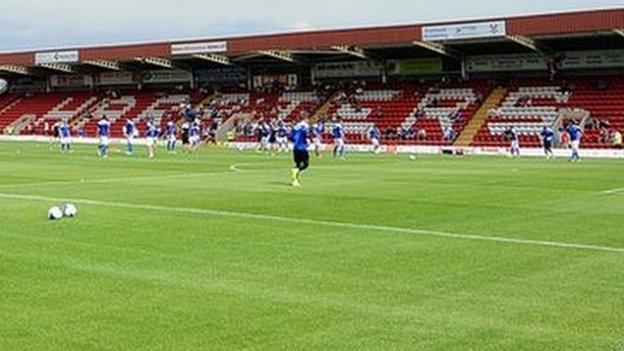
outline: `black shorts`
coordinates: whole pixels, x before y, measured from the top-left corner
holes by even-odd
[[[547,151],[552,151],[553,143],[552,141],[544,141],[544,149]]]
[[[294,150],[294,160],[296,165],[298,166],[306,164],[309,162],[309,154],[307,150],[306,151],[298,150]]]

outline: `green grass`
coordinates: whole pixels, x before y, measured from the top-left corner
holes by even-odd
[[[458,234],[583,244],[624,248],[624,194],[602,195],[600,191],[624,187],[624,162],[612,160],[587,160],[575,166],[563,160],[423,157],[414,162],[403,156],[350,155],[346,161],[312,159],[312,169],[305,174],[301,190],[288,187],[290,158],[210,149],[191,155],[167,155],[161,150],[156,161],[116,154],[105,160],[96,159],[93,146],[79,146],[73,155],[61,155],[44,144],[0,143],[0,238],[0,350],[522,350],[624,350],[624,252],[616,252],[431,236],[419,231],[401,233],[391,228],[406,228]],[[45,198],[84,199],[98,203],[77,202],[79,218],[52,223],[45,219],[46,210],[57,202]],[[32,198],[7,198],[6,194],[28,195]],[[131,209],[110,203],[138,205]],[[313,221],[352,223],[348,226]],[[392,227],[387,230],[359,224]],[[253,218],[249,214],[275,216]]]

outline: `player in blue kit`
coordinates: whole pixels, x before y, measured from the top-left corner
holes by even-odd
[[[176,124],[172,121],[169,121],[167,124],[166,134],[167,140],[167,151],[174,152],[177,150],[177,128]]]
[[[540,135],[544,149],[545,155],[549,158],[553,157],[554,155],[553,150],[552,150],[555,138],[555,134],[551,127],[544,127]]]
[[[276,132],[277,152],[281,153],[284,152],[288,150],[288,132],[287,128],[283,122],[279,122]]]
[[[196,149],[200,146],[201,140],[201,138],[199,120],[195,121],[197,122],[192,123],[192,124],[189,130],[189,135],[190,149]]]
[[[334,157],[344,157],[346,148],[344,138],[345,137],[343,127],[340,119],[338,119],[334,126],[332,132],[333,137],[334,141],[334,149],[333,153]]]
[[[312,140],[314,147],[315,155],[320,158],[322,157],[321,151],[322,141],[322,135],[324,132],[324,125],[320,122],[316,122],[311,128]]]
[[[295,167],[292,171],[292,186],[297,187],[301,186],[301,181],[300,177],[302,172],[309,168],[309,155],[308,151],[309,143],[308,141],[310,128],[308,122],[308,118],[304,117],[293,129],[292,134],[293,150]]]
[[[258,127],[258,131],[260,139],[260,142],[259,151],[270,151],[269,140],[270,142],[271,132],[271,127],[268,122],[264,121],[262,121]]]
[[[380,141],[381,133],[379,129],[376,125],[373,125],[369,133],[370,138],[372,147],[373,153],[378,154],[380,151]]]
[[[515,128],[511,127],[507,129],[505,133],[508,139],[511,143],[510,148],[510,154],[512,157],[515,156],[520,156],[520,144],[519,135]]]
[[[63,120],[59,126],[60,147],[62,152],[70,152],[71,146],[71,128],[67,121],[68,120]]]
[[[99,139],[98,151],[98,155],[103,158],[106,158],[108,155],[109,140],[110,132],[110,122],[106,116],[102,116],[102,117],[98,122],[97,127]]]
[[[580,157],[580,145],[583,134],[583,130],[579,125],[575,123],[571,123],[566,129],[566,130],[570,136],[572,153],[570,160],[572,162],[580,162],[581,158]]]
[[[160,135],[160,131],[157,124],[153,120],[149,120],[147,124],[146,140],[146,144],[148,151],[148,158],[153,159],[155,155],[155,146]]]
[[[129,118],[126,122],[123,128],[123,133],[126,140],[127,147],[126,154],[127,155],[132,155],[134,151],[134,149],[133,142],[136,130],[135,124],[133,120]]]

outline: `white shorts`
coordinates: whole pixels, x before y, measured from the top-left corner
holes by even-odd
[[[261,140],[261,144],[266,145],[269,143],[269,136],[265,136],[267,137],[262,137]]]
[[[378,147],[380,144],[379,139],[375,138],[372,138],[371,140],[371,144],[376,147]]]
[[[573,140],[575,141],[571,141],[570,146],[571,144],[571,149],[576,152],[578,152],[580,149],[580,140]]]
[[[155,145],[156,143],[156,138],[152,137],[147,137],[146,140],[146,146],[151,147]]]
[[[287,140],[286,137],[277,137],[276,140],[278,144],[286,144]]]
[[[514,149],[518,149],[520,148],[520,144],[519,140],[515,140],[511,142],[511,148]]]
[[[176,136],[174,135],[172,135],[168,137],[168,140],[171,142],[176,142],[177,140]]]
[[[105,136],[104,136],[100,137],[100,139],[99,144],[104,146],[108,146],[109,144],[109,138]]]
[[[199,144],[200,140],[200,137],[198,136],[193,136],[189,138],[189,142],[194,145],[195,145]]]
[[[313,140],[313,144],[318,147],[320,147],[322,144],[321,138],[317,137],[316,136]]]
[[[71,138],[69,137],[63,137],[60,139],[60,143],[64,145],[67,145],[71,144]]]
[[[345,144],[344,139],[335,139],[334,142],[336,146],[343,147]]]

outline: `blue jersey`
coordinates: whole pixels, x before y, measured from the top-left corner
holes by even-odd
[[[338,123],[338,124],[335,125],[333,129],[333,138],[336,139],[343,139],[344,137],[343,129],[342,125]]]
[[[70,131],[70,127],[68,124],[64,123],[60,125],[59,129],[59,133],[62,138],[69,138],[71,133]]]
[[[315,138],[320,138],[322,134],[324,131],[324,126],[320,123],[314,124],[311,130],[312,136]]]
[[[378,128],[376,127],[375,127],[370,131],[370,135],[371,139],[379,139],[380,137],[380,132]]]
[[[190,129],[189,134],[191,137],[195,137],[199,136],[200,132],[200,129],[198,125],[193,125]]]
[[[100,137],[108,137],[110,133],[110,122],[107,120],[106,120],[103,119],[98,122],[98,133]]]
[[[554,141],[555,135],[552,129],[548,128],[545,128],[540,134],[542,138],[544,141],[549,143]]]
[[[308,140],[309,126],[306,122],[301,122],[295,126],[292,133],[292,139],[294,146],[295,151],[308,151]]]
[[[267,137],[271,135],[271,128],[268,124],[264,123],[260,125],[260,135],[263,137]]]
[[[567,131],[569,133],[571,141],[579,141],[581,138],[583,134],[582,129],[577,125],[573,125],[575,124],[568,126]]]
[[[135,125],[133,121],[129,120],[128,120],[125,125],[124,128],[124,132],[126,136],[133,136],[134,134],[135,129]]]
[[[286,137],[288,133],[286,128],[284,126],[280,126],[277,131],[277,136],[281,138],[282,138]]]
[[[197,118],[197,114],[195,111],[195,110],[187,108],[184,113],[185,119],[190,123],[196,120]]]
[[[167,127],[167,136],[171,137],[175,136],[177,132],[177,128],[174,122],[168,122]]]
[[[146,133],[146,136],[150,138],[157,138],[159,135],[160,134],[157,126],[155,123],[148,123],[148,129]]]

